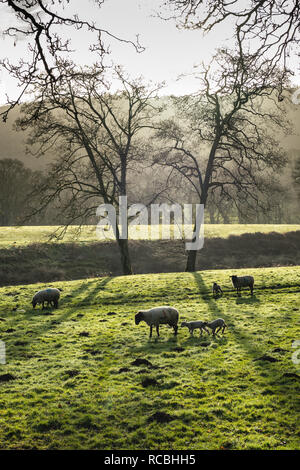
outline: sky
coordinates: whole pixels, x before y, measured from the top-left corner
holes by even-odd
[[[197,79],[185,76],[178,81],[178,77],[193,72],[197,64],[209,62],[217,47],[233,46],[232,36],[233,30],[231,23],[223,23],[209,35],[205,35],[200,31],[179,30],[173,20],[165,21],[155,16],[163,0],[106,0],[100,9],[95,7],[93,0],[72,0],[70,7],[65,12],[70,14],[77,12],[80,17],[94,21],[103,28],[124,39],[135,41],[137,33],[140,43],[145,47],[145,51],[138,54],[133,46],[106,38],[106,42],[110,45],[111,57],[115,64],[123,65],[126,71],[134,78],[142,75],[146,82],[165,83],[163,94],[174,94],[178,95],[197,91]],[[91,37],[85,30],[75,31],[70,28],[68,32],[74,52],[72,56],[76,63],[91,65],[95,59],[94,54],[87,52]],[[25,41],[18,40],[15,46],[13,38],[4,38],[0,36],[2,52],[12,60],[18,57],[29,57]],[[19,90],[13,80],[4,72],[0,73],[0,104],[5,103],[5,92],[13,98]],[[0,33],[6,27],[14,23],[14,18],[10,13],[9,7],[0,5]]]

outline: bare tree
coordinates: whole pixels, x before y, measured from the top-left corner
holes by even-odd
[[[291,49],[299,44],[300,36],[300,5],[298,0],[259,0],[255,1],[249,0],[218,0],[214,1],[208,0],[164,0],[162,6],[171,8],[171,16],[177,20],[182,27],[192,29],[201,29],[207,33],[222,24],[231,20],[234,25],[234,31],[241,58],[250,46],[252,52],[257,54],[266,61],[273,64],[274,69],[280,65],[284,70],[288,68],[287,64]]]
[[[242,61],[239,55],[223,49],[217,53],[209,67],[205,67],[199,77],[201,85],[199,92],[194,96],[177,98],[177,121],[173,120],[166,121],[156,135],[163,140],[165,150],[155,160],[156,164],[170,167],[172,171],[179,172],[189,183],[197,195],[198,202],[206,206],[210,194],[218,189],[222,195],[228,197],[236,206],[242,198],[256,207],[262,205],[259,195],[259,175],[278,170],[285,164],[286,158],[284,152],[275,138],[276,131],[289,132],[289,123],[284,120],[284,112],[274,93],[273,89],[281,78],[281,74],[274,74],[265,63],[260,66],[256,56],[244,56]],[[197,250],[188,251],[186,271],[195,271]],[[234,193],[239,197],[232,197]]]
[[[129,170],[133,170],[136,163],[142,161],[147,149],[143,132],[150,127],[152,118],[158,113],[155,103],[156,86],[150,89],[142,83],[142,79],[130,80],[120,68],[114,68],[114,78],[118,84],[118,89],[112,94],[109,90],[111,86],[99,64],[91,68],[78,69],[72,64],[63,62],[60,66],[60,78],[50,87],[37,87],[34,101],[22,106],[23,114],[17,123],[18,129],[30,129],[31,134],[28,143],[35,155],[43,156],[51,151],[57,156],[55,162],[50,166],[48,176],[34,188],[34,194],[40,194],[40,205],[33,209],[32,214],[42,210],[55,200],[59,200],[61,204],[60,208],[67,220],[65,225],[79,223],[95,214],[97,206],[102,203],[110,204],[119,210],[119,196],[127,196],[127,175]],[[124,274],[131,274],[132,270],[127,239],[122,239],[117,224],[115,236],[119,247]]]
[[[3,120],[6,120],[9,112],[16,104],[20,102],[25,93],[35,81],[39,79],[41,72],[50,82],[54,82],[59,78],[60,68],[56,66],[56,61],[72,52],[71,41],[67,35],[70,29],[89,32],[93,33],[94,43],[90,45],[90,50],[96,52],[99,60],[109,51],[105,40],[109,38],[132,45],[138,53],[144,50],[137,37],[135,42],[121,38],[109,31],[102,28],[95,22],[86,21],[75,13],[68,17],[64,9],[71,4],[70,0],[0,0],[0,5],[6,6],[6,11],[14,20],[12,25],[8,27],[1,33],[5,36],[14,38],[15,46],[18,39],[28,43],[28,60],[20,57],[18,63],[12,61],[7,57],[3,57],[0,61],[0,66],[7,70],[11,76],[16,77],[21,90],[17,99],[8,101],[9,107],[1,113]],[[100,8],[106,0],[90,0],[95,6]]]

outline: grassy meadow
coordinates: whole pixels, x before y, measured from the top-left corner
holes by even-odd
[[[0,337],[6,346],[6,364],[0,364],[0,449],[190,449],[300,449],[299,403],[300,367],[292,361],[293,342],[300,339],[300,267],[278,267],[274,268],[242,269],[236,274],[252,274],[255,278],[254,297],[244,290],[238,298],[230,283],[230,270],[205,271],[192,273],[147,274],[125,277],[108,277],[50,283],[62,289],[59,309],[32,309],[30,302],[33,294],[46,284],[8,286],[0,288]],[[136,311],[167,303],[179,309],[181,320],[225,318],[228,328],[223,336],[214,337],[203,334],[201,339],[197,331],[191,339],[186,328],[180,328],[176,339],[168,326],[160,327],[161,337],[149,339],[149,328],[145,323],[133,324]],[[212,298],[211,285],[214,280],[224,287],[224,296],[217,299]]]
[[[112,232],[96,232],[96,227],[92,225],[87,225],[80,228],[77,226],[70,226],[67,231],[63,239],[51,238],[53,234],[59,235],[60,231],[60,226],[33,226],[11,227],[0,227],[0,248],[9,248],[17,246],[24,246],[32,244],[49,243],[72,243],[75,239],[78,244],[94,243],[100,241],[113,240]],[[231,235],[239,236],[245,233],[257,233],[255,232],[267,233],[274,232],[282,234],[287,232],[300,230],[300,225],[284,224],[273,225],[267,224],[205,224],[204,229],[205,238],[210,238],[217,237],[226,238]],[[154,226],[151,231],[151,227],[142,225],[129,227],[129,239],[134,240],[143,240],[147,239],[158,240],[162,237],[162,231],[161,226]],[[181,233],[177,227],[170,225],[170,231],[171,237],[179,237]]]

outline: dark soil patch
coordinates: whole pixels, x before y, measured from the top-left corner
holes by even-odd
[[[276,362],[280,361],[278,359],[273,357],[266,354],[258,358],[254,359],[254,361],[265,361],[270,362],[274,363],[272,362]]]
[[[149,367],[153,367],[152,363],[146,359],[139,358],[137,359],[130,364],[133,366],[140,366],[145,365]]]
[[[179,352],[178,353],[185,351],[186,350],[182,347],[176,347],[172,350],[175,352]]]
[[[11,381],[16,379],[16,377],[9,373],[5,374],[0,375],[0,382],[6,382]]]
[[[95,355],[101,354],[99,353],[102,352],[96,349],[87,349],[84,351],[94,356]]]
[[[283,377],[294,378],[298,379],[299,381],[300,377],[298,374],[294,373],[285,373],[284,372]]]
[[[79,375],[80,373],[80,371],[76,369],[72,369],[74,370],[69,370],[65,371],[65,375],[66,374],[70,377],[75,377]]]
[[[144,388],[152,386],[157,386],[159,385],[158,381],[154,378],[150,377],[146,377],[141,383]]]
[[[167,413],[163,412],[157,412],[148,418],[148,422],[152,422],[155,421],[159,423],[167,423],[177,418]]]
[[[26,346],[28,343],[24,341],[17,341],[16,343],[15,341],[15,346]]]

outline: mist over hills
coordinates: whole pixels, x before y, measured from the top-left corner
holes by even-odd
[[[16,131],[14,128],[14,124],[20,113],[20,106],[17,106],[11,110],[5,123],[1,121],[0,124],[0,139],[1,143],[0,154],[0,159],[9,158],[15,158],[23,162],[24,166],[34,170],[42,169],[56,156],[48,153],[47,157],[34,157],[26,152],[26,146],[27,132],[21,131]],[[286,149],[292,159],[300,155],[300,104],[294,104],[291,99],[291,93],[288,92],[285,97],[286,105],[286,112],[288,117],[294,125],[294,134],[289,136],[282,136],[281,143],[284,149]],[[4,106],[0,107],[0,112],[6,107]],[[161,100],[165,100],[165,98],[161,98]]]

